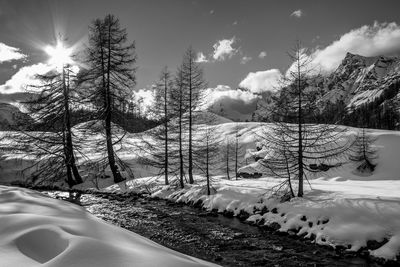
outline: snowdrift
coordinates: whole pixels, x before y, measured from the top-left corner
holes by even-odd
[[[218,266],[213,264],[182,254],[164,247],[134,233],[106,223],[88,213],[81,207],[59,200],[55,200],[30,190],[10,187],[0,186],[0,266],[85,266],[107,267],[114,266],[122,267],[127,266]]]

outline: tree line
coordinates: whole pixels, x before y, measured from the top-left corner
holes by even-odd
[[[108,167],[111,171],[115,183],[123,182],[127,177],[120,172],[132,174],[131,166],[120,158],[117,152],[122,149],[127,127],[132,127],[126,120],[126,115],[138,101],[131,97],[135,85],[136,57],[135,44],[128,42],[126,30],[120,26],[119,20],[111,14],[102,19],[95,19],[89,27],[89,44],[83,52],[82,62],[85,67],[76,74],[72,65],[64,64],[62,68],[37,77],[42,83],[30,88],[41,93],[25,103],[30,113],[47,130],[43,132],[23,131],[25,137],[20,139],[20,146],[41,158],[47,158],[37,162],[33,178],[43,181],[54,181],[64,176],[70,187],[83,182],[77,158],[92,160],[86,157],[87,147],[96,147],[95,152],[101,156],[95,161],[103,171]],[[233,169],[237,180],[242,150],[240,146],[240,127],[235,125],[235,138],[223,140],[213,127],[214,114],[202,119],[203,113],[199,112],[204,104],[206,83],[201,65],[196,60],[196,52],[189,46],[183,57],[182,62],[173,74],[167,67],[163,68],[155,89],[155,101],[151,111],[155,127],[142,133],[140,142],[136,142],[131,152],[139,155],[139,163],[158,169],[158,175],[163,175],[165,184],[169,185],[172,181],[182,188],[188,183],[193,185],[196,173],[203,174],[206,178],[207,195],[212,193],[212,174],[215,169],[225,170],[228,180]],[[309,61],[303,57],[304,49],[298,43],[289,55],[295,64],[282,81],[285,85],[279,94],[271,95],[273,105],[266,108],[265,112],[274,124],[264,131],[256,134],[263,146],[271,151],[269,158],[261,158],[257,161],[275,176],[286,179],[275,191],[283,191],[290,197],[304,195],[304,183],[312,173],[338,166],[353,145],[345,136],[347,128],[335,125],[321,124],[321,118],[317,112],[315,94],[310,93],[308,87],[313,76]],[[364,131],[358,140],[359,149],[354,150],[353,160],[366,161],[367,168],[372,168],[370,146],[365,144],[369,139]],[[90,114],[90,119],[77,128],[72,126],[72,114],[79,114],[79,110],[84,114]],[[297,195],[292,185],[296,179]],[[196,120],[204,120],[200,126]],[[113,122],[121,125],[126,127],[117,127]]]

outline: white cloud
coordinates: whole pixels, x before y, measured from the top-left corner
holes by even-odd
[[[210,10],[210,12],[209,12],[211,15],[214,14],[215,11],[214,10]]]
[[[296,10],[292,12],[290,16],[293,16],[299,18],[303,16],[303,12],[300,8],[299,10]]]
[[[224,85],[219,85],[215,88],[209,88],[206,90],[205,105],[202,107],[208,109],[211,111],[234,120],[242,120],[251,119],[251,114],[255,111],[257,102],[260,97],[250,92],[245,90],[237,89],[232,89],[228,86]]]
[[[205,94],[205,96],[207,105],[211,105],[218,101],[222,98],[228,98],[230,99],[243,101],[245,103],[249,103],[257,99],[259,97],[251,92],[239,89],[231,89],[229,86],[225,85],[219,85],[215,88],[210,88],[206,89]]]
[[[246,64],[247,63],[251,60],[252,60],[252,57],[248,56],[243,56],[240,63],[242,64]]]
[[[318,74],[320,71],[320,67],[313,63],[313,60],[312,55],[308,55],[306,49],[302,48],[300,48],[299,55],[299,64],[301,67],[301,72],[305,75],[311,75]],[[298,66],[297,61],[296,61],[292,63],[292,64],[287,70],[285,76],[288,79],[284,82],[289,82],[295,80],[297,76],[296,72],[298,72],[297,68]]]
[[[0,43],[0,63],[16,60],[23,59],[27,57],[26,55],[20,52],[20,49],[12,47],[9,46],[3,43]]]
[[[23,67],[18,70],[18,72],[13,75],[10,80],[9,80],[4,84],[0,86],[0,93],[7,94],[26,92],[27,87],[31,85],[40,85],[39,81],[35,79],[36,74],[42,75],[50,71],[53,67],[47,64],[41,63],[37,64]],[[34,88],[29,88],[32,89]]]
[[[230,58],[239,51],[238,50],[238,49],[232,47],[232,45],[236,42],[235,37],[230,38],[232,39],[226,39],[220,40],[216,43],[213,46],[214,50],[213,55],[213,59],[215,60],[222,61],[226,59],[226,58]]]
[[[237,25],[239,23],[236,21],[234,21],[232,25]]]
[[[259,55],[258,54],[259,59],[260,57],[261,59],[266,57],[267,56],[267,52],[265,51],[261,51]]]
[[[197,57],[195,61],[196,62],[200,63],[204,63],[209,61],[206,57],[202,52],[198,52],[200,53],[197,53]]]
[[[345,34],[328,46],[322,49],[316,49],[311,55],[313,62],[316,66],[321,67],[322,72],[331,72],[337,68],[346,54],[348,52],[365,56],[391,55],[400,53],[400,26],[394,22],[390,23],[380,23],[376,22],[372,25],[365,25],[359,28],[351,30],[351,31]]]
[[[282,77],[282,76],[281,72],[277,69],[272,69],[270,70],[254,72],[250,72],[245,79],[244,79],[240,82],[239,86],[245,88],[249,90],[253,93],[259,93],[267,91],[274,91],[278,89],[279,85],[279,81]]]

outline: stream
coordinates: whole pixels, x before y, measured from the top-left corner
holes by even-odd
[[[310,241],[293,237],[267,229],[250,225],[242,222],[236,218],[228,218],[214,212],[209,212],[186,205],[132,195],[123,196],[110,194],[82,194],[79,198],[79,204],[92,214],[112,224],[126,229],[148,238],[164,246],[180,252],[225,266],[359,266],[382,266],[366,258],[355,255],[343,254],[332,249],[314,244]],[[69,192],[53,191],[40,191],[54,198],[68,200]]]

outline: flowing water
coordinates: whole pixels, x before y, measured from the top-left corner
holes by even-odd
[[[309,241],[244,223],[236,218],[228,218],[214,212],[209,212],[190,206],[172,203],[164,200],[157,200],[131,195],[126,196],[107,194],[83,194],[78,197],[79,204],[85,207],[92,214],[108,222],[144,236],[162,245],[183,253],[216,263],[225,266],[380,266],[379,264],[359,256],[343,254],[329,248],[316,245]],[[41,191],[55,198],[68,199],[68,193],[57,191]]]

